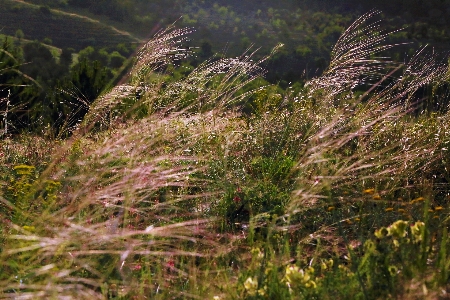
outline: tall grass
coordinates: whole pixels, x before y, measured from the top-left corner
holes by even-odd
[[[341,37],[334,48],[329,69],[299,90],[282,92],[271,86],[247,89],[264,71],[261,65],[268,57],[254,61],[252,52],[235,59],[212,59],[202,64],[183,79],[172,81],[164,73],[168,65],[191,53],[180,45],[191,30],[170,28],[158,34],[141,49],[126,84],[118,86],[96,100],[84,120],[67,141],[49,141],[55,149],[44,169],[36,160],[24,158],[18,146],[3,152],[3,160],[14,164],[4,176],[0,264],[0,297],[5,298],[55,298],[59,299],[110,298],[142,299],[151,298],[252,298],[283,299],[320,298],[365,299],[405,297],[419,292],[430,297],[444,294],[448,279],[448,257],[447,158],[449,116],[447,110],[416,112],[422,100],[416,96],[419,89],[430,86],[436,89],[448,82],[447,66],[422,48],[408,63],[395,63],[377,56],[396,45],[383,44],[390,33],[384,33],[375,18],[377,12],[370,12],[357,20]],[[246,101],[254,101],[256,109],[251,114],[242,114],[241,105]]]

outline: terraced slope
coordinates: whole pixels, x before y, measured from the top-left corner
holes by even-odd
[[[116,45],[119,43],[128,43],[139,42],[139,40],[128,33],[121,31],[92,19],[74,14],[51,9],[43,9],[38,6],[19,1],[9,0],[0,0],[0,27],[1,33],[13,36],[17,29],[21,29],[24,33],[26,38],[41,40],[47,37],[52,39],[54,45],[59,48],[70,47],[79,50],[89,45],[94,45],[98,47],[103,47]]]

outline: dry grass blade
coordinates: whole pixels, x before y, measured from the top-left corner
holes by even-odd
[[[269,56],[265,57],[258,61],[254,61],[253,58],[256,51],[249,53],[250,49],[241,56],[234,58],[213,58],[202,63],[197,67],[184,79],[168,84],[160,98],[158,97],[159,107],[168,106],[197,111],[205,111],[213,109],[226,109],[240,102],[253,92],[244,93],[240,93],[244,87],[256,79],[263,76],[266,71],[260,66]],[[274,48],[271,55],[277,51],[282,46],[281,44]]]

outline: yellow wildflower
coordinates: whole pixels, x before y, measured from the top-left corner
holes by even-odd
[[[256,295],[258,286],[258,282],[256,278],[257,277],[253,278],[249,277],[244,283],[244,286],[247,292],[250,296],[252,296]]]
[[[305,287],[310,288],[314,288],[314,290],[317,286],[315,282],[311,280],[309,281],[306,283],[305,282]]]
[[[30,175],[34,172],[35,168],[34,166],[24,165],[16,165],[18,166],[14,166],[13,168],[19,176],[20,175]]]
[[[388,232],[388,235],[393,237],[394,238],[400,238],[406,236],[407,233],[406,230],[408,223],[408,222],[401,220],[399,220],[395,222],[387,228]]]
[[[292,283],[296,281],[300,281],[303,279],[304,275],[304,271],[299,269],[299,267],[295,265],[290,265],[292,266],[287,267],[285,271],[285,278],[288,283]]]
[[[399,247],[399,243],[398,240],[394,239],[393,242],[394,245],[397,249]]]
[[[314,268],[310,267],[305,271],[294,265],[292,265],[286,268],[285,279],[286,283],[291,290],[291,286],[303,286],[309,288],[316,288],[316,284],[313,280],[312,276],[314,272]]]
[[[416,243],[421,241],[422,240],[423,232],[425,229],[425,223],[420,221],[416,221],[410,228],[410,229]]]
[[[328,262],[328,263],[331,269],[333,267],[334,263],[333,259],[329,259]]]

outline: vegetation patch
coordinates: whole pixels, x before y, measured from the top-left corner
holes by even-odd
[[[265,73],[263,66],[271,56],[256,56],[248,52],[236,58],[214,57],[183,73],[175,66],[194,52],[182,44],[187,42],[191,29],[168,28],[159,32],[137,52],[126,80],[93,96],[82,115],[77,111],[68,112],[68,118],[81,119],[63,135],[40,134],[23,131],[12,135],[7,126],[12,121],[9,109],[13,93],[2,91],[3,134],[0,143],[0,158],[2,162],[0,209],[0,298],[131,299],[199,298],[204,299],[436,299],[449,297],[449,195],[447,166],[450,116],[445,91],[448,87],[449,75],[447,62],[425,48],[405,62],[394,62],[383,55],[394,46],[387,42],[394,31],[381,27],[377,11],[371,11],[356,20],[339,38],[331,53],[331,62],[322,74],[301,85],[275,86],[260,79]],[[87,87],[95,87],[105,73],[85,61],[78,66],[77,80],[93,80]],[[7,63],[0,74],[22,75],[6,42],[1,53]],[[219,7],[218,13],[225,15],[228,11]],[[279,44],[271,55],[283,48]],[[89,49],[79,55],[90,56]]]

